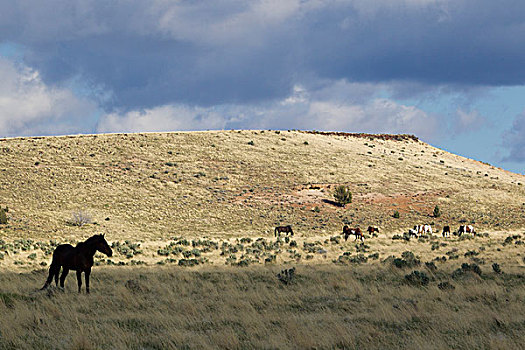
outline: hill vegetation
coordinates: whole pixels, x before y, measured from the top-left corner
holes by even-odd
[[[525,177],[434,148],[411,135],[378,135],[289,131],[215,131],[141,134],[117,134],[1,139],[0,144],[0,207],[5,219],[0,231],[0,348],[143,349],[186,348],[515,348],[524,343],[523,285],[525,222]],[[78,242],[102,232],[113,248],[113,258],[96,254],[90,296],[77,294],[74,274],[67,279],[65,293],[56,288],[41,291],[55,245]],[[474,224],[478,235],[441,237],[441,229],[448,224],[455,231],[460,224]],[[343,240],[341,226],[360,227],[365,234],[365,243]],[[411,239],[406,232],[416,224],[431,224],[435,233]],[[341,185],[352,198],[343,207],[334,198],[334,192]],[[294,235],[274,237],[274,227],[292,224]],[[368,225],[379,227],[379,233],[366,234]]]

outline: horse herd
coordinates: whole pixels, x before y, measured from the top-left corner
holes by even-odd
[[[112,251],[103,234],[92,236],[85,241],[79,243],[74,247],[69,244],[64,244],[57,246],[53,253],[52,262],[50,266],[48,278],[41,290],[48,288],[54,278],[56,284],[58,287],[60,270],[62,270],[60,277],[60,287],[64,288],[64,282],[70,270],[76,271],[78,290],[80,294],[82,283],[81,275],[83,271],[85,275],[86,293],[89,293],[89,279],[96,251],[103,253],[110,257],[112,256]],[[343,225],[343,233],[345,242],[350,235],[355,235],[355,240],[359,239],[364,242],[364,235],[359,227],[353,228]],[[432,227],[429,225],[416,225],[413,229],[409,229],[409,235],[418,237],[422,234],[432,234]],[[286,226],[277,226],[274,231],[274,234],[277,238],[282,233],[293,236],[294,234],[291,224]],[[459,236],[466,233],[476,234],[473,225],[461,225],[456,233]],[[442,233],[443,237],[450,237],[450,226],[446,225],[443,229]],[[367,231],[370,235],[379,231],[379,227],[369,226]]]
[[[426,224],[424,225],[415,225],[414,228],[408,230],[409,237],[414,236],[418,238],[423,234],[428,234],[432,235],[433,233],[431,225]],[[364,235],[359,227],[351,228],[344,224],[342,231],[346,242],[350,235],[355,235],[355,240],[359,239],[364,242]],[[465,233],[470,233],[476,236],[476,232],[473,225],[460,225],[458,229],[455,233],[456,235],[460,236]],[[274,231],[274,236],[279,237],[281,233],[291,234],[292,237],[294,233],[290,224],[286,226],[277,226]],[[450,237],[451,230],[449,225],[443,226],[442,235],[444,237]],[[375,232],[379,232],[379,228],[372,226],[368,226],[367,231],[370,236]]]

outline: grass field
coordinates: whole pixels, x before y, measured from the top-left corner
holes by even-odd
[[[329,135],[296,131],[217,131],[205,132],[97,135],[0,139],[0,208],[8,207],[7,224],[0,227],[0,348],[143,349],[188,348],[520,348],[524,342],[525,197],[524,176],[442,151],[411,137],[382,135]],[[55,245],[78,242],[103,232],[115,251],[111,259],[97,253],[92,280],[92,295],[77,295],[74,273],[68,277],[65,293],[53,287],[47,292],[36,291],[43,284]],[[379,234],[366,237],[364,244],[341,238],[341,226],[379,226]],[[439,235],[444,224],[455,230],[461,224],[474,224],[479,235],[444,238]],[[333,204],[332,191],[341,184],[351,188],[353,201],[344,208]],[[434,235],[407,240],[402,236],[412,225],[425,223],[433,225]],[[293,224],[295,236],[274,238],[274,226]],[[279,271],[296,267],[296,274],[288,285],[276,278]],[[432,215],[436,204],[442,215]]]
[[[168,268],[107,268],[94,274],[92,295],[77,294],[71,279],[64,293],[53,288],[45,292],[27,293],[28,289],[39,287],[44,277],[43,273],[17,275],[10,273],[0,273],[1,292],[0,349],[128,349],[209,348],[243,349],[248,348],[358,349],[365,348],[436,349],[452,348],[461,349],[520,349],[525,342],[525,280],[522,274],[483,272],[481,277],[470,271],[452,279],[451,274],[440,270],[429,274],[431,281],[424,287],[409,285],[404,277],[410,270],[361,266],[351,268],[319,265],[297,267],[295,277],[286,285],[276,278],[277,268],[252,267],[241,269],[207,267],[195,270]]]

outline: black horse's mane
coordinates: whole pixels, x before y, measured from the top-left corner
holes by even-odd
[[[79,242],[76,246],[78,248],[88,244],[90,244],[100,240],[100,239],[104,237],[103,234],[98,234],[100,235],[94,235],[83,242]]]

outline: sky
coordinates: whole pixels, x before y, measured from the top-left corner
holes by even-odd
[[[93,133],[231,129],[299,129],[375,133],[408,133],[442,149],[516,172],[525,174],[525,2],[518,0],[320,0],[177,0],[46,0],[0,1],[0,137]]]

